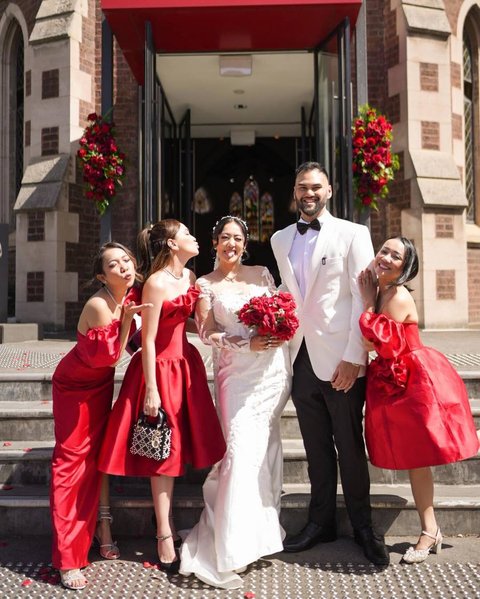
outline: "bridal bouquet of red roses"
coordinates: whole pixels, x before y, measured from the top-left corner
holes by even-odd
[[[241,308],[237,314],[240,321],[248,327],[256,327],[259,335],[270,335],[286,341],[292,338],[299,326],[299,322],[295,312],[296,306],[291,293],[279,292],[271,296],[266,295],[252,298]]]

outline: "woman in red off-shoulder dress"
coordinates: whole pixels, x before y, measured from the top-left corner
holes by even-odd
[[[467,392],[462,380],[443,354],[422,344],[419,337],[417,310],[406,284],[418,273],[418,260],[415,248],[407,238],[397,237],[386,241],[375,258],[371,267],[360,274],[359,283],[365,310],[360,319],[360,325],[368,350],[376,350],[377,356],[368,366],[366,399],[365,434],[370,460],[376,467],[392,469],[408,469],[414,499],[421,523],[421,534],[416,546],[408,549],[402,559],[409,564],[423,562],[431,551],[440,552],[442,536],[436,521],[433,506],[434,487],[431,466],[451,463],[474,456],[480,448]]]
[[[120,244],[110,241],[101,247],[93,261],[93,276],[104,286],[87,301],[80,316],[77,331],[77,344],[59,363],[52,378],[55,445],[52,461],[51,490],[50,502],[53,531],[53,548],[52,565],[60,570],[62,584],[69,589],[83,589],[87,581],[79,569],[88,565],[88,555],[97,522],[97,509],[102,485],[102,490],[96,535],[101,545],[101,555],[109,560],[118,557],[118,550],[111,540],[109,524],[110,518],[108,504],[108,480],[103,481],[97,466],[97,459],[111,407],[113,394],[115,365],[119,359],[127,341],[134,315],[144,307],[134,303],[135,261],[129,250]]]
[[[198,254],[198,244],[185,225],[173,219],[166,219],[141,232],[138,245],[142,259],[141,271],[147,275],[142,294],[143,301],[152,303],[153,307],[142,315],[142,350],[134,355],[126,372],[120,393],[112,411],[99,460],[99,469],[108,474],[150,477],[157,527],[157,550],[161,569],[171,573],[178,571],[179,561],[175,549],[170,515],[174,478],[183,475],[187,463],[198,469],[211,466],[222,458],[225,451],[225,444],[221,428],[208,386],[204,365],[198,350],[187,341],[186,330],[187,322],[195,306],[199,293],[194,287],[195,275],[184,266],[188,260]],[[134,425],[142,412],[149,417],[157,417],[159,406],[165,411],[172,432],[170,456],[162,461],[131,454],[129,450]]]

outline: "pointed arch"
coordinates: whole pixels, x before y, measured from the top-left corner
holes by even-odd
[[[468,200],[467,215],[467,221],[480,226],[480,9],[474,6],[467,13],[463,24],[462,39],[463,52],[462,57],[462,73],[464,108],[464,151],[465,157],[464,180],[465,192]]]
[[[0,222],[9,223],[12,234],[16,225],[13,213],[13,206],[19,189],[24,168],[23,154],[24,146],[23,132],[24,122],[23,116],[25,95],[24,90],[24,61],[28,38],[27,26],[22,13],[17,5],[9,2],[0,21],[0,120]]]

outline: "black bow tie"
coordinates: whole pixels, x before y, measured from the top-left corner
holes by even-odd
[[[300,221],[296,223],[298,232],[302,235],[304,235],[309,228],[319,231],[321,227],[321,225],[317,218],[315,219],[309,223],[304,222],[300,222]]]

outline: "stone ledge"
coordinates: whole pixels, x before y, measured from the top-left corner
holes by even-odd
[[[427,6],[421,6],[408,4],[404,0],[402,5],[407,25],[408,34],[421,34],[442,39],[447,39],[451,34],[451,28],[443,7],[440,8]]]
[[[35,323],[0,323],[0,343],[14,343],[41,339],[43,335],[43,330],[41,324]]]

